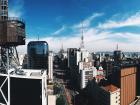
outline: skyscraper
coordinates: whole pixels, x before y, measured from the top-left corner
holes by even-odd
[[[53,81],[53,57],[54,55],[52,51],[50,51],[48,57],[48,77],[51,82]]]
[[[71,68],[75,67],[76,65],[76,56],[77,48],[69,48],[67,49],[68,57],[68,67]]]
[[[122,66],[120,69],[113,73],[112,79],[112,83],[120,88],[121,92],[120,90],[120,98],[121,96],[120,100],[121,98],[120,102],[121,104],[119,105],[128,105],[130,104],[135,100],[136,96],[136,77],[137,67],[133,65],[129,66]]]
[[[8,18],[8,0],[0,0],[0,20],[4,20]]]
[[[118,49],[118,45],[117,44],[117,48],[114,52],[114,60],[117,64],[118,63],[122,60],[123,55],[122,57],[122,51]]]
[[[48,47],[48,43],[44,41],[32,41],[28,43],[28,68],[33,69],[48,69],[48,49],[49,51]]]

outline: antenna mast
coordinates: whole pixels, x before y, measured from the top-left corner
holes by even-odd
[[[116,50],[119,50],[118,45],[117,43]]]
[[[84,32],[83,21],[82,24],[82,29],[81,27],[82,32],[81,41],[80,48],[84,48]]]

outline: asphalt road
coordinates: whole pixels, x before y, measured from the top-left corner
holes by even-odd
[[[73,97],[78,93],[76,91],[72,90],[69,89],[67,85],[68,83],[69,85],[69,80],[68,79],[64,79],[65,74],[66,75],[64,71],[64,70],[59,69],[55,69],[54,72],[54,78],[55,82],[62,84],[64,87],[65,95],[67,100],[69,104],[70,105],[74,105],[72,101],[72,97]]]

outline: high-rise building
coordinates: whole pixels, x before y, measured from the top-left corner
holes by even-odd
[[[47,105],[47,77],[46,72],[48,71],[37,70],[25,69],[21,72],[17,72],[10,70],[8,74],[3,75],[5,74],[0,73],[0,82],[1,86],[0,97],[0,105]],[[10,78],[10,83],[7,82],[7,76],[9,80]],[[4,80],[5,80],[5,82],[1,81]]]
[[[81,81],[80,86],[81,89],[85,88],[88,83],[88,81],[94,79],[92,78],[97,76],[97,69],[93,66],[91,67],[82,69],[81,71],[80,69],[80,83]]]
[[[120,88],[120,95],[121,99],[120,101],[121,105],[128,105],[130,104],[135,100],[136,96],[136,77],[137,67],[132,65],[130,66],[124,66],[119,69],[121,70],[116,70],[113,74],[111,79],[113,84]]]
[[[102,62],[102,65],[105,71],[105,77],[107,78],[112,74],[114,66],[114,62],[110,61],[106,61]]]
[[[137,96],[140,96],[140,63],[137,67],[137,74],[136,78],[137,78],[136,82],[137,86],[137,92],[136,90]]]
[[[131,67],[127,68],[122,68],[121,73],[121,105],[127,105],[134,101],[136,97],[136,67]]]
[[[115,86],[111,84],[109,85],[105,85],[107,86],[100,87],[98,94],[100,95],[97,95],[101,98],[98,99],[98,104],[95,105],[120,105],[120,89]],[[96,95],[95,96],[96,98]]]
[[[89,96],[87,99],[89,103],[89,105],[120,105],[120,88],[119,88],[112,84],[107,84],[103,86],[99,86],[95,81],[96,80],[92,80],[91,82],[90,80],[86,88],[87,93]]]
[[[122,51],[118,49],[118,45],[117,44],[117,48],[114,52],[114,60],[117,64],[118,63],[122,60],[123,55]]]
[[[79,74],[81,69],[82,70],[86,68],[90,68],[94,66],[92,62],[93,61],[91,61],[87,59],[84,61],[80,61],[79,64]]]
[[[48,61],[48,79],[51,81],[53,81],[53,56],[54,56],[52,51],[49,52]]]
[[[82,49],[77,50],[76,55],[76,64],[78,65],[80,61],[85,61],[85,59],[90,58],[90,54],[86,49],[82,48]]]
[[[114,61],[119,62],[122,58],[122,54],[121,50],[117,50],[115,51],[114,52]]]
[[[0,20],[6,20],[8,17],[8,0],[0,0]]]
[[[49,51],[48,47],[48,43],[44,41],[32,41],[28,43],[28,68],[33,69],[48,69],[48,49]]]
[[[77,48],[69,48],[67,49],[68,57],[68,67],[71,68],[75,67],[76,65],[76,56]]]

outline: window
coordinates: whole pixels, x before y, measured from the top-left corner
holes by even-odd
[[[1,10],[6,10],[8,8],[5,6],[0,7],[3,9]]]

